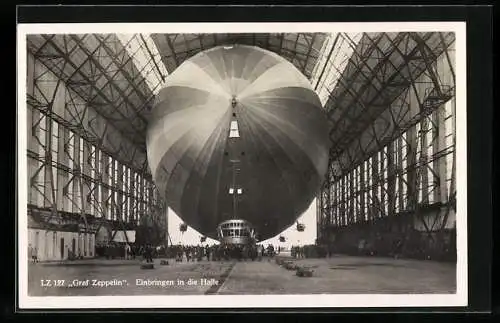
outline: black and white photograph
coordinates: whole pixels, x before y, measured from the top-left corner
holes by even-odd
[[[455,306],[467,305],[467,231],[465,23],[456,22],[408,23],[288,23],[18,24],[18,256],[20,305],[26,308],[218,307]]]

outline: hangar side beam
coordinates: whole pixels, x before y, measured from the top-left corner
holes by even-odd
[[[114,55],[109,56],[109,50],[105,44],[112,35],[103,36],[97,35],[92,35],[98,42],[97,47],[92,51],[89,49],[82,39],[75,35],[69,35],[79,47],[79,50],[87,56],[86,60],[100,76],[103,85],[98,87],[96,83],[92,82],[95,94],[96,95],[89,100],[94,101],[97,96],[103,98],[107,103],[106,107],[111,109],[113,114],[117,114],[124,119],[128,119],[137,118],[142,122],[138,125],[131,123],[131,127],[134,134],[141,134],[146,126],[146,120],[134,110],[134,105],[118,84],[122,82],[130,82],[125,75],[124,79],[120,80],[116,77],[123,75],[123,64],[115,65],[116,70],[111,70],[103,65],[110,64],[114,61]],[[133,83],[129,85],[134,92]],[[135,93],[139,92],[135,88]],[[93,80],[98,80],[98,77]]]
[[[48,52],[58,57],[58,64],[62,61],[66,61],[65,70],[60,70],[60,65],[56,64],[47,65],[47,68],[51,69],[54,74],[59,76],[65,80],[68,86],[85,99],[86,102],[92,105],[108,120],[115,123],[128,120],[128,116],[115,109],[113,100],[116,96],[112,90],[106,92],[105,87],[99,87],[97,83],[109,78],[108,71],[104,70],[97,61],[95,57],[102,57],[102,47],[98,46],[91,51],[84,49],[82,43],[73,35],[41,35],[45,42],[38,50],[35,54],[36,58],[45,57],[44,52]],[[132,125],[133,132],[127,132],[119,127],[116,128],[121,130],[122,136],[126,138],[136,146],[141,146],[136,140],[138,131],[136,127]],[[64,44],[74,44],[74,47],[70,49],[60,45],[61,37]],[[55,60],[43,61],[49,63],[56,62]],[[119,115],[113,114],[115,112]]]
[[[64,81],[65,85],[56,98],[61,101],[63,96],[67,95],[66,106],[57,105],[53,111],[61,122],[65,122],[67,126],[90,142],[98,146],[107,153],[117,158],[123,163],[137,171],[147,170],[147,163],[145,152],[137,147],[127,136],[111,123],[113,117],[105,112],[105,108],[100,102],[92,101],[97,91],[92,83],[100,77],[102,73],[86,63],[84,58],[80,58],[81,65],[69,62],[77,46],[71,43],[68,39],[65,54],[53,49],[49,42],[45,42],[41,45],[35,44],[45,40],[37,40],[36,36],[29,36],[28,43],[33,43],[31,50],[32,54],[27,57],[38,69],[43,67],[51,73],[45,73],[41,83],[46,84],[50,81],[54,83],[59,75]],[[91,75],[86,75],[80,72],[85,64]],[[43,91],[51,91],[50,86]],[[31,83],[27,87],[34,87]],[[48,104],[45,98],[43,103]],[[28,100],[33,99],[28,96]]]

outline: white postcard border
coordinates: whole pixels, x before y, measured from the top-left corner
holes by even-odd
[[[17,170],[18,249],[17,270],[19,309],[66,309],[111,308],[121,309],[134,308],[243,308],[360,307],[429,307],[466,306],[468,302],[467,233],[467,171],[466,82],[466,22],[408,22],[386,23],[292,23],[143,23],[41,24],[19,24],[17,28],[18,44],[17,51],[17,99]],[[424,32],[437,31],[455,32],[456,64],[456,139],[457,239],[456,294],[363,294],[265,295],[205,295],[189,296],[177,295],[155,296],[145,295],[138,296],[34,297],[28,296],[27,247],[28,236],[27,213],[27,190],[26,89],[27,67],[26,34],[99,33],[146,33],[245,33],[352,32],[404,32],[406,31]]]

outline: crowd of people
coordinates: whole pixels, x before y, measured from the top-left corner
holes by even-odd
[[[128,244],[124,243],[111,242],[107,244],[101,245],[96,245],[96,256],[100,257],[104,257],[108,259],[136,259],[137,257],[141,257],[152,262],[152,258],[158,257],[160,247],[155,247],[151,244],[140,245],[133,243]]]
[[[296,258],[305,258],[304,246],[292,246],[290,250],[291,252],[291,257]]]
[[[190,262],[206,260],[209,261],[218,261],[234,259],[241,260],[252,260],[261,259],[264,257],[273,257],[280,254],[284,249],[270,244],[266,246],[262,244],[238,246],[238,245],[209,244],[201,245],[182,245],[180,244],[167,246],[163,245],[156,246],[152,244],[141,244],[131,243],[110,242],[105,244],[97,244],[95,248],[95,256],[110,259],[125,259],[129,260],[140,259],[147,262],[153,262],[153,258],[161,258],[174,259],[178,262]],[[318,256],[318,252],[315,252],[311,246],[292,246],[290,250],[291,256],[295,258],[306,258]],[[38,262],[37,249],[30,244],[28,248],[28,256],[33,263]],[[74,260],[80,258],[73,255],[70,249],[68,249],[68,260]]]
[[[200,261],[204,260],[213,261],[217,261],[233,259],[244,260],[252,260],[260,259],[265,256],[275,256],[275,249],[272,245],[268,245],[267,248],[262,245],[245,246],[229,245],[207,245],[203,246],[197,245],[198,246],[190,245],[174,245],[166,248],[165,251],[165,256],[168,258],[175,258],[176,262],[191,261]]]
[[[186,245],[154,246],[150,244],[143,245],[120,243],[113,242],[108,244],[96,246],[96,255],[99,257],[104,257],[108,259],[134,259],[140,257],[147,262],[152,262],[154,258],[165,258],[174,259],[178,262],[184,262],[208,260],[209,261],[217,261],[233,259],[244,260],[253,260],[260,259],[265,256],[273,256],[279,253],[281,249],[275,247],[270,244],[266,247],[263,245],[243,246],[229,245]]]
[[[323,258],[331,256],[331,252],[327,246],[321,245],[303,245],[301,246],[292,246],[290,250],[290,253],[291,257],[296,258]]]
[[[232,259],[245,260],[252,260],[261,259],[265,256],[272,257],[283,251],[282,247],[277,247],[270,244],[266,246],[260,244],[251,246],[221,245],[223,244],[211,245],[207,244],[203,245],[161,245],[129,243],[110,242],[106,244],[97,244],[95,248],[95,256],[110,259],[141,259],[147,262],[153,262],[153,258],[163,258],[174,259],[178,262],[190,262],[206,260],[211,261],[219,261]],[[334,254],[339,253],[368,256],[378,256],[383,255],[392,256],[396,259],[403,256],[415,258],[430,259],[429,253],[416,247],[401,239],[394,239],[390,245],[383,249],[379,244],[361,238],[358,243],[348,248],[339,244],[303,245],[292,245],[289,251],[292,258],[319,258],[330,257]],[[39,262],[37,248],[29,244],[28,249],[28,257],[31,263]],[[68,260],[83,259],[81,253],[75,254],[68,248]]]

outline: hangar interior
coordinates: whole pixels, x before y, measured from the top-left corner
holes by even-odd
[[[258,46],[276,53],[293,63],[309,80],[320,98],[331,125],[330,138],[332,142],[328,174],[317,197],[317,243],[329,246],[335,253],[389,255],[396,241],[405,241],[403,255],[410,257],[454,260],[456,256],[455,119],[455,34],[446,32],[392,33],[378,33],[146,34],[77,34],[27,35],[27,99],[28,213],[29,243],[37,249],[40,261],[66,259],[71,254],[87,258],[95,257],[97,244],[116,239],[156,243],[167,242],[167,206],[153,183],[146,156],[146,130],[150,111],[156,95],[169,75],[184,61],[201,51],[220,45],[242,44]]]

